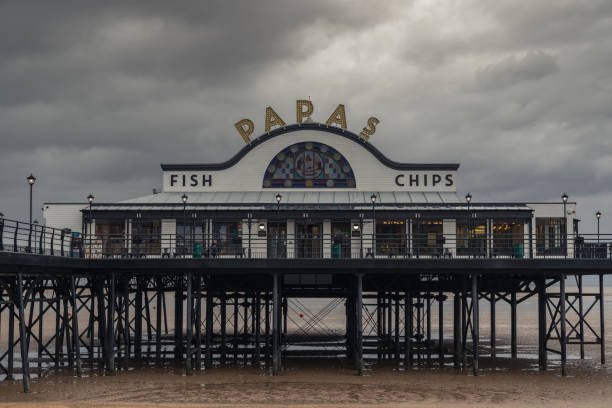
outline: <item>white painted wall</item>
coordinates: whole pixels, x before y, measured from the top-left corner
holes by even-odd
[[[456,171],[415,171],[409,172],[392,170],[383,164],[362,145],[344,137],[323,131],[309,130],[300,130],[273,138],[257,146],[243,157],[239,162],[229,169],[218,171],[163,171],[163,190],[175,192],[206,191],[262,191],[263,178],[267,167],[270,162],[280,151],[293,144],[307,141],[324,143],[339,151],[347,159],[353,170],[356,181],[356,189],[324,189],[324,191],[456,191]],[[419,174],[421,186],[417,187],[410,187],[408,181],[408,174]],[[212,176],[212,186],[201,186],[202,175]],[[434,187],[431,182],[434,173],[442,175],[442,181]],[[402,174],[406,175],[402,180],[406,185],[402,188],[396,184],[395,177]],[[200,185],[194,187],[190,186],[190,175],[196,175]],[[177,175],[178,183],[171,187],[169,177],[173,174]],[[453,186],[446,186],[445,179],[446,175],[451,175],[453,182]],[[423,186],[422,181],[425,174],[428,179],[428,186]],[[182,184],[182,175],[186,176],[186,186]],[[306,190],[323,191],[320,189],[299,189]]]

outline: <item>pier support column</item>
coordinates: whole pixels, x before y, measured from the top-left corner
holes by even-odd
[[[272,345],[273,375],[279,375],[281,365],[280,356],[280,346],[279,342],[280,338],[280,322],[281,314],[279,278],[278,272],[273,275],[273,328],[272,337],[273,343]]]
[[[255,349],[253,359],[253,364],[257,367],[261,366],[260,365],[261,347],[260,342],[261,344],[260,332],[261,334],[261,297],[258,289],[256,295],[254,298],[254,303],[255,311],[254,309],[255,329]]]
[[[546,334],[547,325],[546,320],[546,286],[545,279],[539,279],[537,283],[538,295],[538,339],[539,361],[539,370],[546,370],[547,366]]]
[[[438,296],[438,332],[439,330],[438,337],[438,347],[439,363],[440,367],[444,367],[444,311],[443,309],[445,297],[443,292],[441,291]]]
[[[116,296],[116,290],[115,273],[113,272],[110,277],[110,282],[108,307],[107,330],[107,338],[108,352],[107,356],[108,360],[108,369],[111,375],[115,375],[115,350],[114,325],[115,308]]]
[[[567,375],[567,366],[566,362],[567,358],[566,348],[567,344],[566,327],[566,301],[565,280],[565,276],[561,276],[560,281],[559,307],[560,311],[561,337],[560,341],[561,343],[561,363],[562,377]]]
[[[605,364],[606,359],[605,358],[605,330],[604,307],[604,287],[603,274],[599,273],[599,295],[600,317],[600,352],[601,364]]]
[[[71,279],[72,307],[73,340],[75,350],[76,358],[76,371],[78,377],[82,377],[82,368],[80,350],[80,339],[79,335],[80,333],[78,323],[78,311],[76,291],[76,286],[75,282],[76,278],[73,276]],[[39,324],[42,324],[42,319],[43,317],[41,313]],[[39,342],[43,343],[42,342],[42,337],[39,337]],[[40,360],[40,354],[39,357]]]
[[[175,361],[181,361],[183,354],[183,295],[183,276],[178,276],[176,280],[175,297]]]
[[[21,358],[22,362],[23,384],[25,393],[30,393],[30,377],[29,370],[28,347],[26,335],[25,320],[26,319],[24,310],[23,287],[23,277],[20,272],[17,277],[18,304],[19,312],[19,321],[20,343]]]
[[[355,331],[355,353],[356,359],[355,364],[357,369],[358,375],[363,375],[363,334],[362,319],[363,301],[362,297],[363,291],[363,274],[357,274],[356,277],[355,302],[355,317],[354,321]]]
[[[136,361],[140,362],[142,358],[142,312],[143,308],[142,299],[143,295],[142,291],[143,287],[143,279],[137,277],[136,280],[135,306],[134,317],[134,352]],[[127,304],[126,311],[129,310],[129,288],[127,288],[127,294],[126,298]],[[127,320],[126,325],[129,329],[129,320]],[[148,320],[146,324],[150,324]],[[147,311],[148,309],[148,303],[147,305]]]
[[[510,307],[511,305],[511,359],[517,359],[517,305],[516,292],[514,288],[511,295]]]
[[[456,291],[453,298],[453,343],[454,349],[453,358],[454,368],[459,370],[461,363],[461,352],[462,348],[461,337],[462,337],[461,330],[461,299],[460,292]]]
[[[496,358],[496,293],[491,291],[490,297],[491,295],[490,304],[490,338],[491,358],[494,359]]]
[[[192,317],[193,303],[193,289],[192,284],[193,278],[191,273],[188,273],[186,277],[187,284],[186,291],[186,337],[185,364],[185,372],[188,377],[192,374],[192,357],[193,321]]]
[[[404,364],[406,368],[412,367],[413,363],[412,354],[412,344],[413,322],[413,303],[412,294],[406,291],[405,296],[405,321],[404,340],[405,344],[404,349]]]
[[[584,344],[584,320],[585,318],[584,313],[583,290],[583,279],[582,275],[578,275],[577,278],[578,293],[579,311],[579,328],[580,350],[580,358],[584,359],[585,355]]]
[[[478,364],[479,330],[479,306],[478,283],[478,276],[475,272],[472,276],[472,337],[473,359],[473,375],[476,376],[478,375]]]
[[[195,288],[195,320],[194,324],[195,330],[195,370],[200,371],[202,367],[202,332],[201,328],[202,322],[202,276],[196,273]]]
[[[205,367],[208,369],[212,368],[213,363],[212,348],[213,320],[214,314],[212,289],[209,281],[206,292],[206,306],[205,327],[206,332],[205,339]],[[223,299],[223,304],[221,316],[222,322],[222,340],[225,341],[225,310],[224,297]],[[224,358],[225,352],[225,345],[222,343],[222,355]]]
[[[156,285],[156,328],[156,345],[155,349],[156,359],[156,365],[161,367],[161,355],[162,343],[161,339],[162,333],[162,295],[163,291],[162,284],[162,277],[155,277]]]
[[[220,298],[220,317],[221,323],[220,327],[221,333],[221,340],[220,361],[221,367],[225,366],[226,362],[226,342],[227,310],[227,305],[225,291],[222,291]],[[208,314],[209,306],[208,299],[206,308],[207,312],[206,318],[207,320],[206,327],[208,327]],[[210,293],[210,286],[207,288],[207,300]],[[207,351],[209,346],[207,341]],[[208,368],[208,359],[206,365]]]
[[[468,279],[464,276],[462,276],[461,281],[462,281],[461,308],[461,328],[462,338],[461,342],[462,348],[461,352],[462,360],[462,366],[464,370],[467,369],[467,354],[466,350],[467,346],[467,308],[467,285],[466,280]]]

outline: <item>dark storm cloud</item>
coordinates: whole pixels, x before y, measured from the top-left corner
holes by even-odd
[[[0,210],[16,218],[24,218],[25,178],[32,171],[40,178],[35,188],[36,202],[81,200],[92,191],[100,201],[113,201],[143,195],[160,186],[159,162],[202,162],[226,160],[243,145],[232,124],[245,116],[254,120],[257,134],[262,132],[265,106],[272,105],[288,123],[294,121],[294,99],[311,97],[315,105],[314,119],[324,121],[338,103],[346,104],[350,130],[359,130],[372,113],[382,120],[372,143],[395,160],[418,162],[460,162],[459,194],[470,190],[476,200],[505,201],[555,200],[566,190],[589,218],[595,207],[611,209],[612,135],[612,4],[609,0],[520,2],[512,1],[380,1],[307,1],[247,1],[48,2],[0,1]]]

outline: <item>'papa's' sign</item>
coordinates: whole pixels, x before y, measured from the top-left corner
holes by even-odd
[[[302,123],[305,118],[309,118],[314,111],[314,106],[310,100],[296,100],[296,123]],[[347,128],[345,108],[343,104],[339,104],[326,121],[327,126],[336,125],[346,130]],[[272,128],[286,126],[285,122],[271,106],[266,107],[265,122],[265,132],[269,132]],[[254,122],[246,118],[235,123],[235,127],[244,140],[247,144],[251,142],[251,136],[254,131]],[[371,117],[367,119],[367,124],[358,135],[365,140],[368,140],[376,131],[376,126],[381,122],[375,117]]]

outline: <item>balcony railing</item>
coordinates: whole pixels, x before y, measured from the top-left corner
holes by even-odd
[[[505,233],[476,234],[472,233],[456,234],[428,233],[398,234],[374,234],[357,231],[336,234],[326,233],[274,233],[263,230],[252,233],[225,233],[149,234],[145,233],[129,234],[88,234],[0,218],[0,252],[26,253],[40,255],[95,259],[114,258],[234,258],[257,259],[283,258],[292,259],[316,259],[321,258],[338,259],[365,258],[376,259],[403,258],[407,259],[426,258],[453,259],[486,258],[518,259],[549,258],[612,259],[612,234],[582,234],[574,236],[545,236]]]

